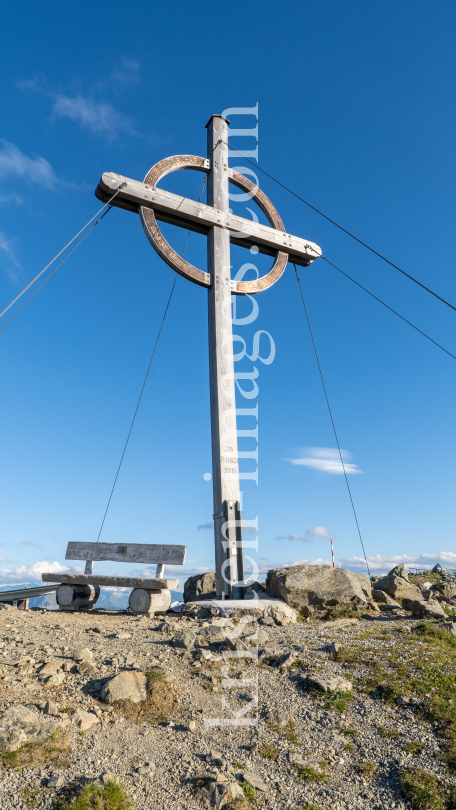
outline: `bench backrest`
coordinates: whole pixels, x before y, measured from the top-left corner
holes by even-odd
[[[169,564],[180,565],[184,564],[187,547],[183,545],[116,543],[69,542],[66,553],[65,559],[91,561],[109,561],[150,564]]]

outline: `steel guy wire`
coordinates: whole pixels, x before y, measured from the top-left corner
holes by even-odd
[[[144,380],[140,394],[125,444],[108,501],[96,542],[99,541],[104,525],[121,468],[130,438],[141,401],[154,357],[170,304],[177,280],[176,272],[171,290],[154,347]],[[191,231],[188,231],[187,237],[181,258],[183,258],[185,254],[190,236]],[[199,200],[201,200],[207,180],[207,174],[205,176]]]
[[[351,504],[364,556],[365,561],[369,576],[371,579],[371,574],[357,516],[345,466],[333,417],[325,384],[321,366],[312,330],[299,276],[297,270],[295,263],[294,267],[299,288],[310,334],[317,363],[327,405],[339,454],[340,459]]]
[[[451,357],[456,360],[456,356],[450,352],[440,344],[429,336],[399,313],[354,279],[330,261],[322,253],[321,258],[347,278],[376,300],[423,336]]]
[[[456,312],[456,307],[405,271],[377,251],[362,240],[346,229],[307,201],[302,197],[273,176],[263,169],[257,164],[242,155],[242,153],[235,149],[226,142],[224,142],[230,149],[280,186],[328,221],[367,249],[375,255],[397,270],[433,296],[452,309]]]
[[[22,291],[0,314],[0,319],[8,311],[43,274],[56,260],[78,237],[90,224],[96,217],[100,218],[98,220],[88,233],[94,228],[102,218],[99,216],[104,209],[111,204],[112,201],[126,184],[127,183],[122,183],[117,189],[113,196],[110,199],[80,230],[59,252],[46,266]],[[72,249],[57,267],[59,267],[73,251],[75,248]],[[53,272],[44,280],[46,281],[51,277],[57,268],[55,268]],[[86,235],[79,241],[75,247],[79,245],[88,234],[84,234]],[[32,297],[31,295],[26,302]],[[43,285],[41,284],[38,289]]]

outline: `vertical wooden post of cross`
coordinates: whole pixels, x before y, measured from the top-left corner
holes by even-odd
[[[219,597],[232,596],[231,583],[237,579],[236,554],[236,535],[234,506],[240,499],[237,439],[231,305],[230,241],[229,232],[221,226],[215,226],[210,229],[208,237],[208,271],[211,276],[212,284],[208,291],[210,384],[214,523],[216,590]],[[208,178],[207,203],[223,213],[229,210],[228,150],[227,145],[229,123],[222,115],[213,115],[208,124],[207,157],[212,162]]]

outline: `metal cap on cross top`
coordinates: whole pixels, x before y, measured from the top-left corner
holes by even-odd
[[[254,183],[228,166],[228,120],[221,115],[213,115],[207,125],[207,157],[180,155],[165,158],[152,167],[142,183],[113,173],[104,173],[95,192],[100,201],[107,202],[116,194],[113,205],[139,214],[146,235],[161,258],[179,274],[208,290],[209,352],[211,414],[214,539],[215,543],[215,567],[217,596],[231,598],[235,584],[244,596],[244,580],[242,550],[242,519],[240,511],[239,462],[237,442],[236,413],[231,307],[231,295],[252,295],[269,288],[282,276],[288,261],[306,267],[321,255],[321,250],[315,243],[287,233],[280,216],[271,201]],[[177,254],[162,235],[157,222],[164,222],[207,235],[208,261],[206,270],[195,267]],[[168,174],[182,169],[195,170],[207,173],[207,205],[156,187],[157,183]],[[273,265],[265,276],[246,281],[231,279],[230,243],[274,257]],[[257,216],[252,221],[233,214],[229,207],[229,183],[244,191],[261,208],[270,225],[259,223]]]

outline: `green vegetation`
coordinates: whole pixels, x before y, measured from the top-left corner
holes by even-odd
[[[245,764],[244,763],[239,761],[235,761],[233,764],[233,767],[238,768],[236,769],[242,770],[245,768]]]
[[[243,791],[245,799],[252,804],[256,802],[256,792],[254,788],[250,785],[244,782],[240,784]]]
[[[398,777],[400,789],[403,795],[411,804],[413,810],[449,810],[456,807],[456,792],[454,786],[446,786],[433,775],[419,768],[413,767],[400,769]]]
[[[338,729],[339,733],[344,734],[344,735],[353,737],[357,735],[358,731],[359,730],[355,729],[344,727],[339,727]]]
[[[268,744],[264,744],[259,747],[258,751],[261,756],[266,759],[273,760],[277,759],[278,753],[278,749],[273,746],[274,745]]]
[[[58,728],[48,739],[41,743],[26,743],[15,751],[10,751],[0,754],[0,761],[2,768],[7,770],[25,767],[36,767],[40,765],[52,765],[57,768],[65,768],[69,766],[68,754],[69,748]]]
[[[344,746],[344,750],[351,752],[355,749],[354,748],[353,744],[349,743],[346,743]]]
[[[310,766],[305,766],[298,765],[294,767],[296,767],[299,776],[303,781],[308,782],[314,781],[317,782],[322,781],[326,779],[326,775],[318,771]]]
[[[359,659],[361,650],[355,647],[343,647],[336,652],[331,654],[333,659],[339,663],[343,664],[345,668],[352,669],[356,667],[359,663]],[[362,653],[366,652],[363,648]]]
[[[357,767],[358,772],[366,776],[373,776],[376,770],[377,766],[375,763],[369,762],[359,763]]]
[[[411,741],[403,745],[403,750],[408,753],[414,754],[418,754],[423,750],[424,746],[423,742],[415,741]]]
[[[340,692],[326,693],[323,698],[323,701],[325,710],[331,710],[336,711],[341,714],[347,711],[348,705],[353,699],[353,695],[351,691],[346,692]]]
[[[120,784],[114,782],[110,782],[106,785],[101,785],[94,783],[89,783],[77,796],[77,793],[68,791],[54,803],[55,810],[130,810],[133,806],[127,796],[123,788]]]
[[[394,702],[398,696],[413,694],[418,700],[417,714],[423,718],[437,723],[437,730],[445,739],[445,760],[451,768],[456,768],[456,705],[453,701],[456,670],[456,637],[450,634],[447,630],[426,622],[419,622],[412,633],[402,634],[396,638],[394,646],[382,649],[382,656],[365,656],[363,662],[369,669],[369,675],[361,680],[358,685],[385,701]]]

